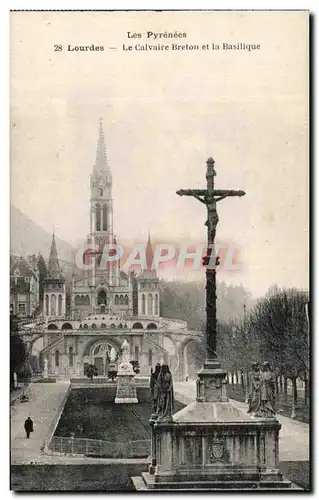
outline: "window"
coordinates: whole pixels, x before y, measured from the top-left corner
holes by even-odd
[[[102,213],[103,217],[103,231],[107,231],[108,227],[106,226],[108,226],[107,221],[108,214],[107,213],[107,206],[105,205],[103,205]]]
[[[59,294],[58,299],[58,315],[61,316],[62,314],[62,296],[63,295]]]
[[[99,231],[101,230],[101,217],[100,204],[97,204],[96,207],[96,230]]]
[[[56,350],[55,353],[55,366],[58,367],[59,367],[59,359],[60,355],[59,350]]]
[[[49,298],[47,294],[45,297],[45,312],[48,317],[49,314]]]
[[[25,313],[26,311],[26,304],[21,303],[19,304],[18,305],[18,312],[21,313]]]
[[[142,315],[145,315],[145,296],[146,295],[142,294]]]
[[[152,351],[150,348],[148,355],[148,362],[149,366],[152,366],[152,360],[153,362],[152,355]]]
[[[155,309],[154,314],[157,315],[159,315],[159,305],[158,294],[155,294],[155,305],[154,303]]]
[[[135,346],[135,361],[139,361],[139,347],[137,346]]]
[[[69,366],[73,366],[73,347],[69,347]]]
[[[152,294],[148,294],[148,315],[153,315],[153,298]]]
[[[101,196],[102,198],[103,194],[103,188],[99,188],[99,196]]]
[[[117,295],[115,295],[115,305],[119,305],[119,296]]]
[[[51,297],[51,316],[56,316],[56,296],[53,294]]]

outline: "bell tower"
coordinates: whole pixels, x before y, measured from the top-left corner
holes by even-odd
[[[113,232],[113,210],[112,187],[112,175],[108,164],[105,140],[102,119],[100,119],[99,131],[97,145],[95,162],[93,166],[90,183],[90,242],[94,244],[96,248],[95,267],[91,275],[91,285],[96,288],[100,283],[103,287],[107,284],[112,286],[118,284],[120,275],[119,262],[109,262],[102,258],[106,245],[116,244],[116,238]]]
[[[96,157],[91,176],[90,220],[90,233],[95,242],[104,241],[113,241],[113,211],[112,188],[112,177],[110,169],[108,165],[105,142],[102,119],[100,121],[99,133],[97,145]]]

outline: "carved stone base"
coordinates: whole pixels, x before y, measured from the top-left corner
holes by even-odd
[[[201,490],[221,490],[225,489],[240,490],[263,490],[280,489],[284,490],[292,487],[292,483],[283,478],[279,469],[279,431],[282,425],[274,418],[259,418],[251,416],[228,400],[226,372],[222,370],[218,360],[206,361],[204,367],[198,374],[196,401],[174,414],[171,422],[157,420],[153,425],[153,437],[154,442],[151,471],[155,474],[143,473],[141,477],[132,479],[137,489],[182,490],[196,489]]]
[[[115,403],[127,403],[129,404],[134,403],[138,403],[136,388],[135,381],[134,382],[135,375],[133,371],[133,373],[127,372],[123,372],[125,373],[119,371],[117,377],[117,391],[115,401]]]

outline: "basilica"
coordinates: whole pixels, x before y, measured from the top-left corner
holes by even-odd
[[[107,157],[102,121],[100,122],[96,154],[90,181],[90,202],[89,206],[90,230],[86,247],[94,248],[94,251],[83,252],[83,263],[94,262],[79,271],[74,265],[71,287],[68,291],[67,281],[59,262],[58,251],[54,234],[52,241],[43,293],[43,320],[41,326],[37,327],[39,335],[32,345],[33,354],[40,354],[47,376],[66,378],[84,376],[88,365],[95,364],[98,375],[102,377],[107,375],[111,349],[119,354],[123,341],[127,340],[130,346],[131,361],[139,361],[141,374],[149,374],[152,367],[159,361],[170,363],[173,372],[185,372],[185,348],[187,343],[195,337],[189,332],[185,321],[163,318],[160,314],[160,297],[159,282],[156,271],[152,266],[153,256],[150,235],[146,244],[146,255],[147,267],[137,272],[124,273],[120,267],[120,261],[101,263],[104,248],[117,242],[113,226],[112,176]]]

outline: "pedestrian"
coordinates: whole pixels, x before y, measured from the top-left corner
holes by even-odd
[[[28,438],[30,437],[30,433],[33,432],[33,422],[31,418],[30,419],[30,415],[25,422],[24,425],[25,430],[26,434],[27,439]]]

